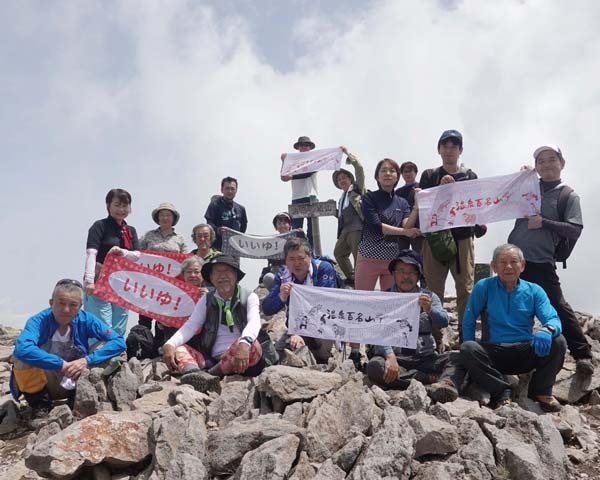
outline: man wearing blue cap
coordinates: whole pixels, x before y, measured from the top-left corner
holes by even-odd
[[[462,342],[462,320],[468,299],[473,287],[475,266],[474,253],[474,234],[478,237],[484,235],[486,231],[486,227],[482,225],[473,227],[457,227],[449,230],[456,247],[453,255],[440,250],[440,242],[435,246],[434,236],[440,236],[439,232],[427,235],[422,250],[425,277],[429,288],[443,300],[446,280],[449,271],[454,277],[457,300],[459,335]],[[419,183],[420,189],[425,189],[456,182],[477,179],[476,173],[459,164],[459,158],[463,151],[463,136],[458,130],[448,130],[443,132],[439,140],[437,149],[442,161],[442,166],[434,169],[428,169],[423,172]],[[437,329],[434,333],[438,342],[438,348],[441,348],[441,333]]]
[[[577,373],[588,376],[594,373],[591,348],[585,337],[572,308],[564,298],[555,264],[556,248],[562,238],[574,243],[580,235],[583,228],[582,215],[579,196],[561,180],[561,173],[565,165],[565,160],[559,147],[555,145],[543,145],[534,150],[535,169],[540,177],[541,203],[541,210],[538,215],[516,220],[514,228],[509,236],[508,241],[520,247],[524,254],[527,263],[521,277],[542,287],[548,296],[552,305],[557,311],[570,352],[576,361]]]

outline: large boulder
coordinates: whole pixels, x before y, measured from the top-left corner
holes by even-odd
[[[102,462],[122,466],[138,463],[150,455],[151,449],[149,432],[152,422],[150,415],[139,412],[123,412],[121,413],[102,413],[87,417],[41,442],[34,445],[25,460],[27,466],[41,475],[62,479],[74,478],[83,465],[96,465]]]
[[[252,382],[249,378],[233,376],[235,377],[226,377],[221,384],[221,392],[219,396],[208,405],[208,421],[213,423],[220,427],[225,426],[237,417],[243,415],[252,399],[254,392],[252,389]]]
[[[306,450],[312,461],[323,462],[358,434],[366,434],[379,425],[381,416],[381,409],[376,405],[371,391],[360,382],[353,379],[336,391],[332,392],[325,396],[318,397],[311,402],[306,416],[307,446]]]
[[[122,411],[131,409],[131,403],[137,398],[137,390],[140,384],[139,377],[132,371],[129,363],[126,362],[122,364],[120,369],[109,379],[108,386],[108,393],[109,397],[114,403],[117,410]]]
[[[208,462],[213,475],[221,475],[236,472],[243,455],[266,442],[285,435],[292,434],[302,439],[303,429],[279,418],[279,414],[262,415],[255,419],[242,421],[235,420],[222,429],[209,432],[208,439]]]
[[[305,369],[279,365],[266,368],[257,379],[257,387],[259,391],[273,397],[277,397],[282,401],[287,403],[305,400],[309,400],[319,395],[327,393],[339,386],[342,382],[342,377],[336,373],[328,373]]]
[[[390,406],[384,410],[383,425],[372,437],[367,447],[363,450],[356,463],[354,468],[348,478],[354,480],[359,480],[371,478],[395,478],[402,479],[410,477],[411,464],[415,451],[414,446],[416,442],[416,437],[403,410],[396,406]]]
[[[433,416],[420,412],[408,418],[409,423],[413,430],[416,436],[415,451],[415,457],[418,458],[427,455],[444,455],[458,451],[459,443],[458,431],[456,427]]]
[[[300,440],[296,435],[289,434],[274,439],[264,443],[254,450],[246,453],[243,457],[235,475],[235,480],[252,480],[263,479],[282,480],[286,478],[297,456],[297,452]]]

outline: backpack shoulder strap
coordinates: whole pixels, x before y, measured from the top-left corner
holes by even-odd
[[[569,198],[570,194],[574,191],[571,187],[565,184],[566,185],[562,186],[559,194],[557,205],[557,208],[560,222],[565,222],[565,216],[567,205]]]

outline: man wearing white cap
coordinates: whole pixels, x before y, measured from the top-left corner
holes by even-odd
[[[546,292],[562,323],[563,334],[566,339],[571,355],[575,358],[578,372],[584,375],[591,375],[594,371],[590,346],[586,340],[572,308],[564,298],[556,268],[556,247],[562,237],[574,241],[580,236],[583,225],[579,196],[561,181],[561,172],[565,165],[565,160],[559,147],[555,145],[543,145],[534,150],[535,169],[540,177],[541,203],[541,212],[537,215],[522,219],[517,219],[513,231],[509,234],[508,242],[517,245],[523,251],[526,261],[526,265],[521,277],[525,280],[539,284]],[[565,204],[563,213],[561,210],[561,204]]]

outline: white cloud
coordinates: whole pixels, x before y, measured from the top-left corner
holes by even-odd
[[[202,221],[210,196],[218,192],[220,179],[228,174],[240,178],[239,201],[248,208],[251,234],[270,233],[273,213],[285,209],[290,196],[289,185],[278,181],[279,153],[290,149],[296,137],[309,134],[319,146],[346,145],[363,160],[371,188],[374,164],[384,156],[416,162],[422,169],[440,164],[434,147],[442,129],[459,128],[466,134],[463,161],[482,177],[511,172],[530,161],[535,145],[549,141],[562,145],[567,159],[565,178],[582,196],[586,227],[567,271],[560,271],[566,296],[576,309],[600,312],[599,296],[591,266],[598,257],[594,246],[600,210],[594,185],[587,179],[593,170],[597,145],[595,128],[600,117],[600,99],[597,94],[600,42],[595,23],[600,7],[593,1],[577,1],[568,7],[559,1],[495,2],[464,1],[447,10],[435,1],[374,2],[368,9],[316,11],[303,15],[287,30],[255,30],[250,20],[238,15],[228,16],[192,2],[61,3],[52,8],[24,2],[10,5],[2,19],[4,64],[0,87],[7,94],[0,118],[6,141],[7,175],[3,178],[1,223],[6,234],[1,260],[5,273],[1,281],[2,294],[13,299],[12,311],[36,312],[45,305],[54,280],[67,276],[81,279],[87,227],[105,214],[103,199],[109,188],[122,186],[134,194],[132,222],[141,233],[152,227],[150,212],[160,201],[172,200],[182,212],[180,231],[187,235],[193,225]],[[487,236],[477,242],[477,261],[488,261],[494,246],[506,239],[511,224],[491,225]],[[304,53],[293,65],[269,65],[264,44],[281,48],[301,46]],[[325,251],[332,252],[335,230],[333,219],[322,221]],[[338,198],[328,174],[320,174],[321,199]],[[244,261],[251,287],[263,265],[259,262]]]

